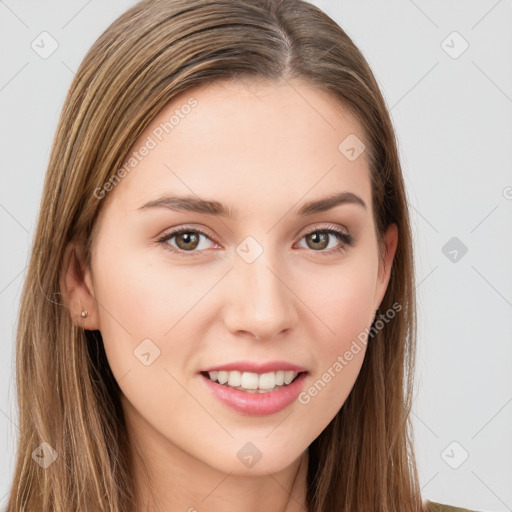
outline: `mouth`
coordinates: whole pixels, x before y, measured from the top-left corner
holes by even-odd
[[[294,370],[281,370],[269,371],[268,364],[265,373],[251,372],[247,371],[233,370],[233,364],[230,369],[215,370],[211,369],[198,373],[208,392],[230,409],[240,414],[252,416],[265,416],[274,414],[285,409],[293,404],[303,389],[309,372],[298,367]]]
[[[280,370],[263,373],[220,370],[222,371],[204,371],[200,372],[203,376],[213,382],[232,389],[249,393],[271,393],[287,387],[294,382],[303,374],[309,373],[306,371]]]

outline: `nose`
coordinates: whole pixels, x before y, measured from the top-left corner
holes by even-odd
[[[277,338],[285,332],[293,330],[299,318],[297,308],[299,300],[292,290],[288,273],[283,270],[283,266],[278,266],[276,258],[272,258],[269,251],[264,251],[252,264],[237,256],[232,270],[226,284],[228,297],[224,321],[228,330],[235,335],[252,336],[260,340],[268,340]]]

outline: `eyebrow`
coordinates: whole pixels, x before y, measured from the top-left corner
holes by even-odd
[[[235,211],[222,203],[217,201],[207,200],[192,196],[186,196],[176,197],[166,196],[147,202],[137,210],[142,210],[155,207],[164,207],[177,212],[193,212],[225,217],[234,217]],[[343,204],[353,204],[358,205],[367,210],[367,206],[361,197],[351,192],[346,191],[344,192],[336,193],[327,197],[307,202],[296,211],[295,215],[303,217],[326,211]]]

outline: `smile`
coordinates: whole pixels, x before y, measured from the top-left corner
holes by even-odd
[[[298,376],[302,372],[280,370],[260,374],[252,372],[243,372],[235,370],[236,371],[212,371],[202,373],[212,381],[238,390],[256,393],[263,393],[277,390],[292,383]]]
[[[285,371],[281,370],[259,374],[252,372],[235,371],[201,372],[199,377],[209,392],[224,405],[236,413],[252,416],[261,416],[274,414],[290,406],[297,398],[303,390],[308,372]],[[229,384],[230,379],[233,384],[241,384],[236,386]],[[225,381],[222,385],[218,379]],[[282,385],[277,383],[283,381]]]

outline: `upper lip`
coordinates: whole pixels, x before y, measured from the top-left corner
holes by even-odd
[[[235,371],[259,373],[259,374],[282,370],[287,371],[305,372],[307,369],[299,365],[284,361],[276,361],[260,362],[260,363],[252,361],[236,361],[238,362],[233,362],[210,367],[202,370],[203,372],[220,371]]]

